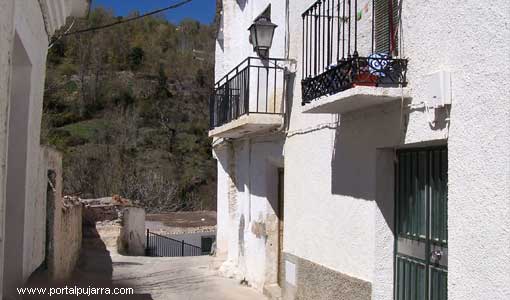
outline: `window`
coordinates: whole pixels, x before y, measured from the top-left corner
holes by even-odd
[[[375,20],[374,27],[375,51],[377,53],[390,53],[394,56],[397,56],[398,46],[398,30],[400,9],[398,0],[374,0],[374,16]]]

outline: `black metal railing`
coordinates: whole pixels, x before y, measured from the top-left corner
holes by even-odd
[[[215,89],[210,101],[210,128],[212,129],[228,123],[244,115],[253,113],[264,114],[283,114],[285,110],[284,92],[285,80],[284,69],[281,65],[284,60],[274,58],[264,59],[252,57],[248,57],[215,84]]]
[[[395,87],[406,84],[407,60],[401,59],[395,59],[387,57],[375,56],[369,57],[354,57],[340,61],[337,65],[322,73],[317,76],[306,78],[302,80],[302,91],[303,105],[323,96],[335,94],[346,90],[356,86],[370,86]]]
[[[200,246],[193,245],[186,243],[182,240],[181,241],[165,236],[150,232],[151,231],[147,230],[146,241],[146,256],[155,257],[173,257],[194,256],[198,256],[210,254],[204,252]]]
[[[399,4],[394,0],[372,0],[372,10],[371,27],[364,23],[362,27],[364,31],[359,38],[364,38],[363,49],[359,49],[358,40],[359,22],[369,6],[358,7],[358,0],[318,0],[302,14],[302,28],[303,32],[302,51],[302,105],[320,97],[337,93],[358,85],[373,86],[406,86],[407,59],[397,58],[397,31],[401,7],[393,7]]]

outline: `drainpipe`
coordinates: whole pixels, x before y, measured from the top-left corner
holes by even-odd
[[[249,153],[248,166],[248,206],[249,210],[248,215],[248,224],[252,223],[251,222],[251,214],[252,210],[251,205],[252,204],[251,199],[251,191],[252,193],[251,186],[251,175],[252,155],[252,140],[253,139],[249,138],[248,143],[249,143],[249,147],[248,149]]]
[[[274,132],[284,132],[287,124],[287,117],[291,113],[286,109],[288,108],[287,103],[288,101],[287,96],[288,88],[288,84],[292,76],[294,76],[296,72],[295,68],[296,60],[289,60],[290,54],[290,0],[286,0],[285,5],[285,51],[284,58],[286,59],[286,63],[290,66],[286,66],[284,72],[284,85],[283,94],[284,92],[283,103],[285,112],[284,115],[284,119],[281,126],[279,126]]]
[[[291,0],[286,0],[285,11],[285,55],[285,59],[289,59],[290,41],[290,31],[289,27],[290,23],[290,16],[289,1]]]

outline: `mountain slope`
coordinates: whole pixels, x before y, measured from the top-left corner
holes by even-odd
[[[207,136],[208,126],[208,98],[213,81],[214,26],[200,24],[189,19],[175,26],[160,17],[150,17],[99,31],[69,36],[57,41],[49,51],[41,142],[58,147],[64,154],[64,193],[88,198],[108,196],[115,194],[141,202],[148,210],[153,212],[215,208],[215,164],[211,156],[210,141]],[[116,21],[111,12],[96,8],[87,20],[76,21],[73,30],[110,23]]]

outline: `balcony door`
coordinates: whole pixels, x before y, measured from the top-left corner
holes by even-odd
[[[448,160],[446,147],[433,148],[402,150],[398,152],[398,161],[396,169],[396,216],[395,267],[395,300],[447,300],[448,243],[447,220],[447,200]]]

